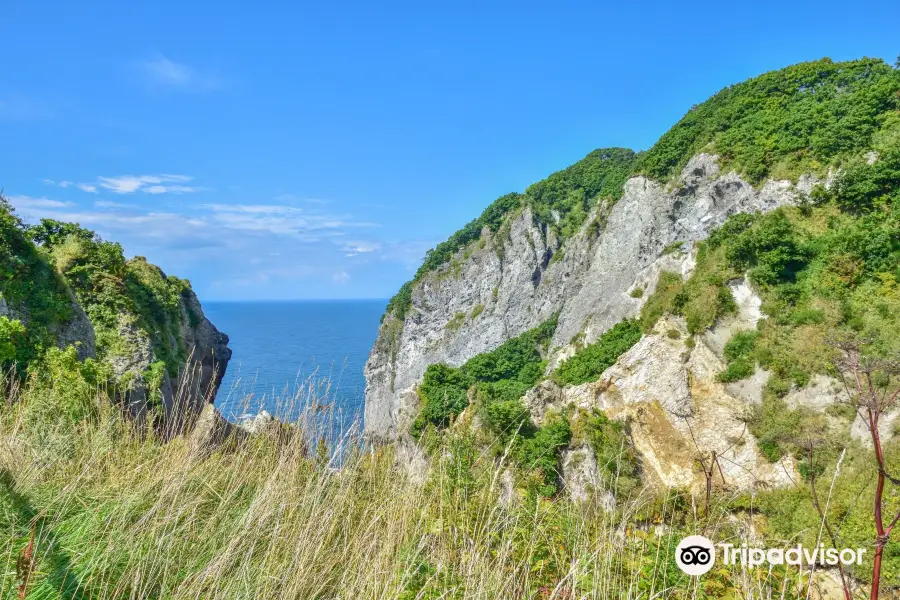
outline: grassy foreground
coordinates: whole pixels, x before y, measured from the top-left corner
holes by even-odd
[[[0,413],[0,598],[716,598],[807,597],[806,577],[790,566],[750,570],[719,565],[703,578],[688,578],[675,567],[672,550],[684,534],[701,532],[716,540],[740,543],[748,519],[728,516],[723,505],[714,507],[707,518],[687,494],[650,495],[644,491],[620,503],[615,513],[603,512],[600,497],[578,506],[562,495],[550,500],[513,494],[512,501],[502,502],[504,464],[481,454],[467,435],[449,435],[424,482],[396,466],[393,448],[359,451],[352,433],[329,449],[318,443],[314,426],[299,425],[299,435],[260,434],[239,447],[198,454],[184,438],[165,444],[135,434],[100,392],[76,378],[30,378],[23,387],[6,383],[7,399]],[[313,383],[293,400],[302,404],[317,395]],[[334,467],[340,453],[343,466]]]

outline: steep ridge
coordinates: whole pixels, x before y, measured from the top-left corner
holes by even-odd
[[[723,453],[725,478],[738,488],[783,484],[797,473],[790,457],[776,447],[758,416],[787,399],[808,397],[809,373],[826,373],[822,357],[814,367],[789,358],[771,378],[768,346],[756,371],[746,354],[735,357],[735,343],[757,339],[748,333],[765,315],[759,297],[737,269],[741,261],[730,255],[731,266],[712,273],[705,240],[725,226],[733,237],[746,225],[734,216],[776,213],[772,231],[813,228],[820,236],[823,220],[838,218],[834,210],[857,216],[891,201],[876,197],[896,185],[895,161],[900,131],[900,71],[874,59],[837,64],[825,59],[770,73],[726,89],[694,108],[649,151],[636,154],[623,149],[600,150],[520,194],[502,196],[474,221],[428,254],[422,267],[390,302],[366,367],[365,431],[376,442],[420,435],[424,401],[441,404],[420,387],[425,374],[442,394],[469,384],[468,399],[441,409],[453,419],[462,406],[486,406],[469,364],[552,319],[553,337],[541,351],[544,378],[520,399],[539,428],[546,411],[599,410],[630,423],[631,442],[642,457],[644,476],[667,485],[699,485],[691,457],[703,448]],[[822,324],[822,309],[796,296],[789,260],[768,274],[754,268],[751,279],[760,280],[778,320],[801,324],[820,350]],[[645,336],[631,351],[596,365],[584,378],[566,381],[558,367],[628,319],[640,316]],[[673,309],[672,293],[694,285],[695,303],[684,315],[658,318]],[[890,269],[891,260],[861,258],[874,269]],[[583,447],[573,445],[563,455],[562,470]],[[822,241],[811,241],[810,249],[797,248],[799,265]],[[705,260],[700,279],[694,276],[699,249]],[[499,393],[504,401],[523,384],[519,382]],[[876,254],[891,255],[891,242],[886,239]],[[772,242],[758,241],[757,250],[727,250],[753,254]],[[429,365],[448,365],[447,373],[432,372]],[[758,415],[753,431],[746,427],[751,414]],[[780,297],[793,293],[787,312]],[[852,192],[855,176],[867,182]],[[718,281],[722,272],[735,281]],[[815,397],[810,405],[830,403]],[[868,202],[868,209],[847,203]],[[835,182],[843,170],[847,181]],[[584,472],[574,479],[591,480]]]
[[[721,176],[715,156],[700,154],[688,163],[672,191],[645,177],[630,178],[625,184],[623,197],[606,212],[606,206],[596,207],[590,220],[562,247],[555,238],[533,224],[531,212],[527,208],[514,218],[499,253],[495,251],[493,235],[487,230],[474,250],[459,253],[457,267],[448,265],[424,278],[401,331],[391,314],[387,316],[366,368],[367,382],[366,429],[371,435],[390,439],[396,436],[398,423],[415,410],[415,387],[428,364],[440,362],[457,365],[533,327],[558,311],[560,320],[552,341],[556,359],[570,354],[576,337],[589,344],[620,320],[637,315],[647,295],[652,294],[661,270],[689,272],[690,254],[663,252],[674,243],[703,240],[730,215],[739,212],[766,211],[795,202],[798,194],[808,192],[817,179],[805,175],[796,186],[789,181],[769,182],[757,189],[732,172]],[[640,298],[631,296],[634,289],[643,290]]]

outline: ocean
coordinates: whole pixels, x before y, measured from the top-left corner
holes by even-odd
[[[362,423],[365,382],[363,368],[376,337],[380,318],[387,300],[310,300],[306,301],[203,302],[204,312],[211,322],[230,337],[229,347],[234,351],[215,402],[221,413],[233,422],[264,409],[287,421],[297,417],[286,410],[291,398],[309,399],[313,390],[318,402],[331,408],[345,428],[356,420]]]

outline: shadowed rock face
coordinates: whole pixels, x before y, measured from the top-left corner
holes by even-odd
[[[218,330],[205,316],[196,295],[191,291],[181,297],[179,324],[180,340],[169,337],[171,348],[182,346],[189,357],[174,379],[166,372],[160,385],[165,421],[165,434],[174,435],[190,428],[205,406],[213,401],[220,385],[232,353],[228,345],[228,336]],[[141,424],[145,421],[148,409],[148,390],[144,375],[154,361],[158,360],[148,335],[135,324],[133,317],[122,315],[119,321],[118,332],[124,342],[127,353],[106,357],[116,378],[132,377],[132,387],[124,396],[125,409]],[[95,334],[93,326],[82,308],[73,297],[72,302],[73,311],[70,320],[54,328],[60,348],[75,346],[80,359],[96,358]],[[0,298],[0,315],[20,319],[27,324],[28,316],[21,311],[14,311]]]
[[[407,429],[418,408],[415,388],[429,364],[443,362],[456,367],[475,355],[492,349],[559,313],[551,366],[570,353],[574,336],[583,334],[583,343],[590,343],[622,319],[635,316],[646,299],[654,291],[660,270],[688,273],[693,267],[691,252],[663,255],[663,250],[675,242],[700,241],[735,212],[769,211],[794,201],[798,191],[808,192],[816,180],[805,175],[796,186],[786,181],[771,181],[756,189],[734,173],[720,174],[715,155],[699,154],[689,162],[674,185],[667,187],[641,176],[626,181],[622,198],[613,206],[596,208],[581,231],[562,244],[552,233],[534,222],[527,208],[511,218],[507,234],[483,231],[482,242],[458,253],[454,261],[423,278],[413,289],[412,305],[403,324],[387,314],[366,365],[365,431],[373,440],[392,440]],[[645,290],[641,299],[630,296],[636,286]],[[596,223],[605,223],[598,235]]]
[[[227,335],[219,331],[205,316],[197,296],[192,291],[187,295],[182,297],[181,315],[181,342],[188,353],[188,361],[176,381],[171,382],[171,396],[164,399],[167,421],[177,429],[189,426],[192,418],[200,413],[206,404],[212,403],[223,378],[232,353],[231,349],[227,346],[229,339]]]

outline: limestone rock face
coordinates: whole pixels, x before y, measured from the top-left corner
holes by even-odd
[[[768,211],[792,202],[805,190],[786,181],[771,181],[756,189],[734,173],[720,174],[716,156],[701,154],[693,157],[671,189],[641,176],[627,180],[622,198],[611,207],[602,204],[591,213],[581,230],[562,244],[545,225],[536,223],[527,207],[494,234],[485,229],[479,242],[459,252],[454,259],[416,284],[412,294],[412,305],[403,323],[387,314],[365,368],[366,384],[365,431],[374,440],[395,440],[418,409],[415,389],[428,365],[442,361],[455,367],[481,352],[489,351],[559,312],[550,367],[573,352],[572,339],[581,334],[583,343],[590,343],[623,318],[636,316],[647,296],[653,292],[660,270],[688,273],[693,267],[692,242],[702,240],[734,212]],[[800,182],[809,189],[816,181],[806,176]],[[684,251],[668,252],[681,241]],[[631,296],[636,287],[643,289],[642,297]]]
[[[698,457],[708,459],[714,451],[719,458],[714,483],[738,490],[787,485],[797,474],[792,461],[771,464],[758,452],[756,441],[744,424],[748,404],[730,393],[715,377],[726,365],[702,340],[688,349],[686,327],[682,318],[666,317],[658,322],[653,332],[645,336],[627,352],[594,383],[568,387],[562,390],[568,404],[603,409],[610,417],[628,421],[635,448],[640,454],[644,480],[665,487],[685,487],[700,490],[705,484],[705,479],[697,464]],[[675,340],[667,334],[675,328],[683,335]]]
[[[603,488],[596,457],[592,449],[585,444],[576,448],[569,449],[563,452],[562,459],[562,480],[569,497],[576,502],[585,502],[599,494],[600,504],[607,512],[615,509],[615,497],[610,491]]]

